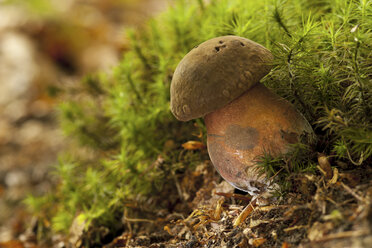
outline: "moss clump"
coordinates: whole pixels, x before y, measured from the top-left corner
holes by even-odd
[[[171,211],[179,206],[180,198],[174,185],[188,171],[207,157],[205,152],[182,150],[181,144],[193,138],[193,134],[205,128],[200,120],[181,124],[171,114],[169,108],[169,87],[174,69],[183,56],[194,46],[210,38],[223,35],[236,35],[245,37],[264,45],[275,54],[274,69],[261,81],[271,89],[294,104],[304,115],[312,125],[318,138],[317,144],[311,147],[301,145],[287,158],[272,160],[266,157],[263,164],[274,173],[285,167],[287,172],[312,168],[317,164],[315,153],[321,152],[334,157],[338,161],[349,166],[367,166],[371,163],[372,151],[372,9],[370,1],[338,0],[333,1],[321,0],[316,1],[304,0],[279,1],[213,0],[207,4],[202,1],[185,1],[179,0],[166,12],[150,22],[148,26],[138,32],[130,32],[131,47],[111,76],[99,76],[88,78],[68,94],[64,102],[60,105],[62,125],[67,134],[76,137],[85,152],[74,155],[72,151],[67,151],[70,159],[63,159],[57,168],[60,184],[51,195],[38,200],[34,198],[28,199],[30,206],[44,218],[52,218],[52,226],[55,231],[67,232],[76,216],[85,221],[87,228],[105,227],[112,233],[124,227],[120,220],[125,209],[127,215],[154,219],[159,208]]]

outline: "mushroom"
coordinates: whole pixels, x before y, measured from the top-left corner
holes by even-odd
[[[178,120],[186,121],[204,116],[207,133],[207,146],[210,159],[220,175],[234,187],[247,192],[254,196],[266,191],[270,183],[257,164],[257,159],[266,154],[277,156],[290,151],[290,145],[299,142],[301,135],[307,134],[312,135],[313,131],[306,119],[285,99],[275,94],[258,81],[271,70],[272,55],[269,50],[257,43],[245,38],[236,36],[223,36],[208,40],[195,47],[180,61],[173,75],[170,92],[171,96],[171,111]]]

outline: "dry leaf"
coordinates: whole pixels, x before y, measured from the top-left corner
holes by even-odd
[[[282,244],[282,248],[289,248],[290,246],[287,242],[283,242]]]
[[[169,226],[167,225],[165,226],[164,227],[165,232],[166,231],[171,235],[173,235]]]
[[[329,159],[325,154],[321,153],[319,153],[318,156],[318,162],[321,169],[321,171],[325,176],[326,179],[331,179],[333,175],[332,169],[330,164]]]
[[[205,147],[205,146],[202,142],[196,141],[187,141],[186,143],[182,144],[182,147],[187,150],[197,150],[204,149]]]
[[[266,239],[264,238],[257,238],[253,240],[252,244],[254,247],[258,247],[261,246],[265,241],[266,243]]]
[[[11,241],[1,242],[0,243],[0,248],[24,248],[23,244],[19,241],[13,240],[9,240]]]
[[[221,218],[221,214],[223,210],[222,204],[224,203],[224,198],[221,198],[218,202],[216,208],[216,210],[215,210],[213,218],[216,220],[219,220]]]

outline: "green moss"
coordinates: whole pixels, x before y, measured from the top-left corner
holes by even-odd
[[[287,172],[310,170],[316,166],[316,151],[336,157],[351,166],[370,164],[372,155],[372,46],[372,9],[370,1],[324,0],[257,1],[235,0],[212,0],[208,4],[201,1],[191,1],[179,0],[167,11],[153,20],[143,30],[130,32],[131,48],[113,72],[112,76],[89,78],[75,89],[70,90],[64,102],[60,105],[62,125],[67,134],[77,138],[81,147],[92,150],[95,158],[78,155],[70,162],[63,161],[57,168],[61,183],[53,193],[52,201],[43,205],[32,203],[39,209],[48,209],[47,213],[53,217],[53,228],[57,231],[67,231],[73,219],[78,215],[84,218],[90,226],[106,226],[113,232],[121,226],[120,219],[125,208],[131,215],[151,218],[158,208],[168,208],[169,212],[179,199],[175,186],[175,179],[179,179],[196,164],[207,158],[205,154],[197,151],[185,151],[180,147],[183,142],[194,139],[193,133],[198,131],[193,123],[197,123],[204,129],[201,121],[182,123],[175,120],[169,109],[169,89],[173,71],[180,60],[192,47],[212,37],[224,35],[238,35],[248,38],[266,46],[275,56],[274,69],[261,81],[274,91],[291,102],[303,113],[315,130],[319,142],[311,146],[300,146],[284,159],[271,159],[266,157],[263,164],[266,170],[273,174],[285,167]],[[164,206],[163,196],[169,197],[168,207]]]

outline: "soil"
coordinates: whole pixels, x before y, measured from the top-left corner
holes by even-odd
[[[98,0],[88,4],[83,4],[78,1],[53,1],[52,8],[46,13],[28,9],[29,5],[0,3],[0,146],[0,247],[18,247],[17,239],[24,238],[24,231],[33,223],[23,202],[28,194],[41,195],[50,191],[56,183],[56,178],[51,177],[54,166],[58,163],[57,158],[59,153],[71,143],[71,139],[64,136],[58,123],[56,107],[58,103],[55,97],[60,90],[67,86],[76,84],[85,75],[99,71],[107,71],[117,64],[122,54],[127,48],[127,42],[124,38],[124,32],[127,27],[136,28],[153,15],[166,7],[164,1],[145,0],[133,2],[127,1]],[[96,18],[84,19],[88,15]]]
[[[364,248],[371,247],[372,237],[372,183],[370,179],[372,175],[372,167],[370,167],[339,171],[335,170],[331,179],[326,179],[320,172],[318,176],[310,175],[294,175],[289,179],[294,186],[292,191],[282,196],[274,196],[263,201],[259,204],[253,204],[249,195],[234,194],[234,190],[225,180],[216,186],[213,180],[213,167],[209,164],[204,164],[203,173],[204,182],[192,202],[194,207],[192,213],[187,217],[174,219],[158,227],[162,231],[139,235],[126,232],[109,244],[106,248],[121,247],[278,247],[341,247]],[[236,220],[246,207],[251,209],[247,218],[236,224]]]

